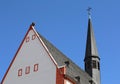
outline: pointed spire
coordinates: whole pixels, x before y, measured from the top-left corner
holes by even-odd
[[[92,25],[91,18],[89,18],[88,21],[88,28],[87,37],[86,48],[85,59],[86,59],[90,57],[95,57],[99,58],[98,55],[98,53],[95,39],[94,34],[94,33]]]
[[[93,81],[97,84],[100,84],[100,57],[99,59],[97,48],[95,39],[94,35],[94,31],[93,30],[91,18],[89,16],[88,23],[88,27],[87,38],[86,47],[85,60],[84,58],[85,66],[85,71],[91,76]],[[91,83],[93,82],[91,81],[90,81]]]

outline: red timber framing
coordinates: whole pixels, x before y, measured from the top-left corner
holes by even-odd
[[[56,84],[64,84],[64,76],[66,72],[66,67],[64,66],[65,67],[57,68],[56,73]]]
[[[76,84],[76,81],[75,81],[69,77],[67,76],[66,75],[66,66],[62,66],[64,67],[57,68],[56,75],[56,84],[68,84],[69,81],[69,84]]]
[[[16,57],[22,46],[24,42],[25,40],[25,42],[29,42],[30,41],[30,37],[27,37],[28,34],[31,30],[34,31],[35,34],[32,36],[32,40],[35,40],[33,39],[38,38],[40,43],[41,43],[47,53],[51,60],[54,64],[56,67],[57,69],[58,66],[56,62],[49,51],[46,46],[42,40],[39,36],[35,29],[34,30],[34,25],[31,24],[30,27],[27,32],[24,38],[17,51],[9,66],[0,84],[3,84],[4,81],[13,63],[16,58]],[[21,72],[19,72],[20,74],[17,74],[20,76],[21,75]],[[36,66],[35,65],[35,67],[36,67]]]

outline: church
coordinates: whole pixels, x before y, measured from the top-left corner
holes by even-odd
[[[96,45],[96,43],[93,30],[91,18],[89,16],[88,21],[88,28],[86,44],[85,58],[83,59],[84,61],[85,70],[83,70],[70,59],[66,56],[59,50],[46,39],[39,33],[36,31],[34,22],[31,24],[26,34],[17,51],[6,72],[1,82],[1,84],[101,84],[100,81],[100,57],[99,57]]]

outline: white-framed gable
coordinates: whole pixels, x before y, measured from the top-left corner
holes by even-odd
[[[56,65],[57,65],[55,61],[52,57],[49,51],[44,44],[39,36],[35,30],[33,26],[30,26],[30,27],[26,35],[17,52],[9,68],[2,81],[2,84],[56,84]]]

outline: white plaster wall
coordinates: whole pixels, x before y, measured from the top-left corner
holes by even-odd
[[[35,40],[31,40],[32,36],[33,34],[34,36],[34,31],[32,30],[31,29],[27,36],[31,37],[30,38],[30,41],[26,43],[26,41],[24,41],[22,46],[17,55],[16,59],[15,59],[13,64],[10,69],[3,83],[4,84],[56,84],[56,67],[55,65],[50,58],[48,54],[45,50],[42,45],[38,39],[37,37]],[[34,70],[33,67],[34,69],[34,64],[39,64],[39,68],[37,72],[32,71]],[[28,66],[30,66],[30,72],[29,74],[25,74],[25,68]],[[22,76],[18,76],[18,70],[21,69],[23,70]]]
[[[74,84],[69,81],[70,80],[65,80],[65,84]]]

